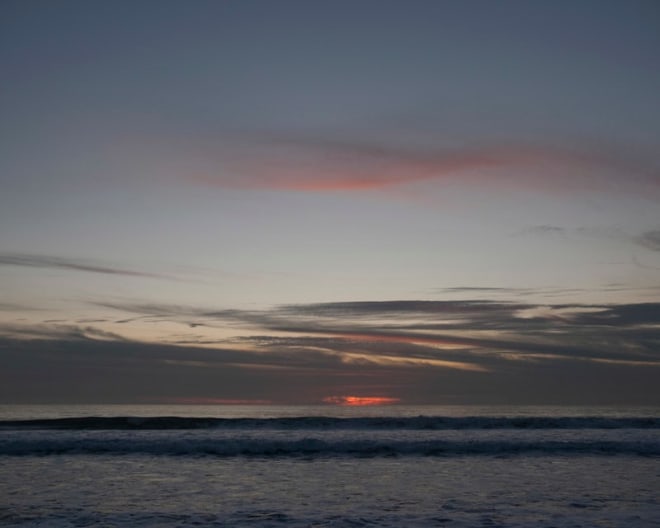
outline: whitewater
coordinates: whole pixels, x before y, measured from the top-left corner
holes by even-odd
[[[80,406],[1,406],[0,411],[0,525],[7,526],[305,526],[638,526],[660,526],[660,413],[655,408],[450,407],[417,407],[389,406],[376,408],[236,406]]]

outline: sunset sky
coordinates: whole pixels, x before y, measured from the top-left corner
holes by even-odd
[[[432,403],[660,403],[660,3],[655,0],[459,1],[3,0],[0,13],[0,402],[155,403],[200,402],[311,403]]]

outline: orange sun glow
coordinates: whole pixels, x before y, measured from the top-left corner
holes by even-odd
[[[368,396],[352,396],[329,396],[322,399],[324,403],[347,406],[362,406],[381,405],[394,404],[400,402],[399,398]]]

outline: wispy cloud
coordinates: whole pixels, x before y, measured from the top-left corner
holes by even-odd
[[[460,286],[456,287],[443,288],[436,290],[439,291],[449,293],[468,293],[472,294],[479,293],[486,293],[490,294],[495,293],[515,293],[521,291],[529,291],[529,289],[523,288],[490,287],[468,286]]]
[[[651,230],[643,233],[638,237],[636,238],[636,242],[640,245],[652,251],[660,251],[660,230]]]
[[[348,359],[357,357],[370,358],[376,363],[404,357],[411,363],[424,362],[438,366],[475,370],[492,368],[489,360],[537,360],[543,357],[549,360],[560,357],[586,361],[595,360],[615,360],[633,362],[656,361],[660,367],[660,326],[660,303],[647,303],[612,305],[567,304],[543,305],[520,302],[500,302],[488,300],[448,301],[399,300],[382,302],[355,302],[288,305],[260,311],[223,310],[218,311],[200,310],[187,307],[120,304],[104,305],[158,319],[189,324],[192,319],[210,325],[242,325],[255,336],[241,339],[242,343],[250,342],[261,350],[276,350],[296,353],[301,350],[322,350]],[[283,340],[282,334],[291,336]]]
[[[525,227],[513,235],[517,236],[556,237],[586,237],[594,239],[606,239],[619,241],[642,247],[655,252],[660,252],[660,230],[654,229],[645,231],[640,234],[633,234],[613,226],[592,226],[588,227],[584,226],[570,228],[552,225],[537,225]],[[648,269],[657,269],[649,265]]]
[[[553,225],[536,225],[534,226],[530,226],[524,229],[520,234],[539,235],[563,235],[567,232],[566,228]]]
[[[55,256],[23,254],[17,253],[0,253],[0,265],[24,267],[57,269],[73,271],[78,271],[110,275],[118,275],[132,277],[152,278],[163,279],[176,280],[176,278],[161,274],[134,270],[102,264],[95,263],[87,260],[66,258]]]
[[[47,321],[40,325],[14,324],[0,323],[0,335],[23,339],[60,341],[61,340],[75,340],[86,339],[120,342],[127,341],[124,337],[119,334],[100,329],[90,325],[80,325],[68,323],[61,320],[56,320],[48,322]]]
[[[23,311],[34,310],[34,308],[23,304],[13,303],[8,303],[2,302],[0,305],[0,311],[7,311],[12,312]]]

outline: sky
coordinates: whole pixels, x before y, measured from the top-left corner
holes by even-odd
[[[0,403],[145,403],[660,404],[660,4],[656,1],[307,0],[130,0],[3,0],[0,11]]]

